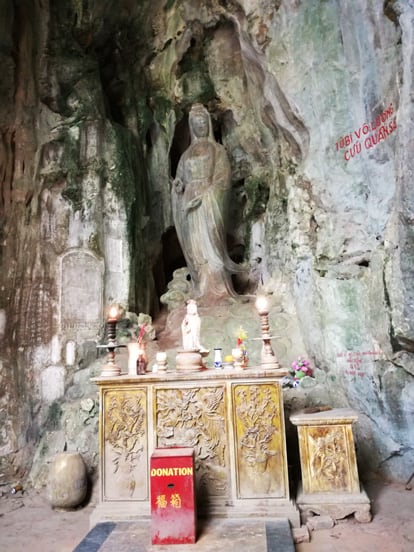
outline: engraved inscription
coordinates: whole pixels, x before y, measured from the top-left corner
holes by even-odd
[[[97,121],[87,121],[84,125],[81,132],[80,143],[80,153],[82,162],[93,161],[100,155],[100,134],[101,130],[100,125]]]
[[[19,291],[16,295],[16,306],[15,310],[16,316],[17,339],[20,346],[36,346],[50,341],[52,333],[52,302],[51,298],[52,284],[50,280],[45,280],[37,279],[32,282],[19,286]]]
[[[66,254],[62,259],[61,268],[61,310],[60,314],[61,330],[65,333],[67,338],[73,338],[94,339],[99,332],[102,324],[103,314],[102,304],[103,284],[103,264],[89,252],[77,250]]]

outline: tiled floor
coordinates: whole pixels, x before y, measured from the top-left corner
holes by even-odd
[[[190,552],[217,552],[221,550],[228,552],[294,552],[295,550],[288,520],[283,519],[271,521],[214,519],[214,522],[200,521],[198,529],[198,536],[195,544],[174,545],[151,545],[151,538],[150,521],[137,522],[105,523],[98,524],[75,549],[74,552],[178,552],[184,550]]]

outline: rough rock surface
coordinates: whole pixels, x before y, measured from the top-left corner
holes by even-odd
[[[414,9],[410,2],[374,0],[349,2],[228,0],[66,1],[21,3],[7,0],[1,13],[0,194],[1,233],[0,312],[0,457],[5,468],[25,472],[32,461],[35,449],[47,428],[51,405],[57,404],[64,410],[78,400],[76,373],[89,367],[96,357],[95,343],[102,338],[106,304],[117,302],[134,311],[159,315],[159,299],[182,264],[171,217],[170,184],[180,155],[188,143],[186,116],[193,101],[203,102],[212,114],[216,136],[226,148],[232,164],[233,208],[229,221],[229,250],[234,259],[245,264],[248,276],[237,285],[243,295],[263,290],[289,319],[289,328],[280,326],[286,364],[300,354],[307,355],[323,377],[316,386],[333,406],[350,406],[360,413],[357,439],[360,464],[403,481],[411,476],[414,456],[414,343],[413,154],[413,106],[412,102]],[[306,392],[309,403],[320,402],[312,388]],[[84,409],[75,407],[80,424]]]

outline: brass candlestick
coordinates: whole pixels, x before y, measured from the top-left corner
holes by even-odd
[[[100,375],[103,377],[110,377],[119,376],[121,372],[120,368],[116,364],[116,348],[121,346],[117,344],[116,337],[116,329],[119,315],[119,311],[116,306],[112,306],[109,311],[106,328],[106,335],[107,343],[103,345],[98,345],[97,348],[106,348],[108,352],[106,364],[103,367]]]
[[[269,314],[268,304],[266,298],[262,296],[259,296],[256,301],[256,307],[260,316],[261,330],[262,349],[261,354],[261,367],[267,369],[276,370],[282,376],[287,375],[287,370],[281,368],[279,363],[274,353],[271,343],[271,339],[275,339],[270,335]]]

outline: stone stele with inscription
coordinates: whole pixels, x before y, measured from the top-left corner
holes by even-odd
[[[103,318],[103,276],[104,270],[103,261],[87,250],[73,250],[64,254],[61,259],[61,279],[60,296],[61,300],[60,311],[60,329],[67,339],[94,339],[99,333]]]

